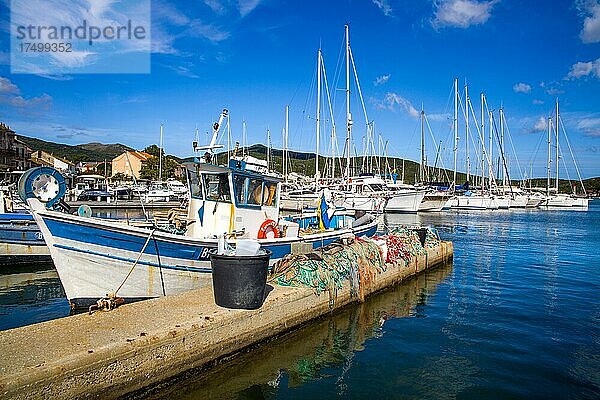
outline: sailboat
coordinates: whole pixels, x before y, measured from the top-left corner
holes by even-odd
[[[546,201],[541,204],[548,209],[570,209],[587,210],[589,205],[589,199],[585,194],[585,189],[576,163],[574,159],[575,167],[579,177],[580,182],[584,192],[584,196],[576,196],[573,194],[559,193],[559,162],[560,158],[559,135],[559,127],[561,122],[559,110],[559,102],[557,98],[556,102],[554,132],[552,132],[552,118],[549,119],[548,130],[548,153],[547,178]],[[555,184],[553,188],[550,187],[551,179],[551,155],[552,133],[554,133],[556,153],[555,158],[556,169]],[[566,131],[565,136],[566,139]]]
[[[372,146],[374,125],[368,119],[356,68],[350,45],[349,32],[349,27],[345,25],[346,78],[346,140],[345,145],[346,161],[344,177],[344,183],[339,190],[334,193],[336,205],[351,210],[382,212],[416,213],[426,192],[413,189],[403,189],[391,190],[386,184],[385,180],[372,171],[368,171],[358,176],[352,174],[351,158],[352,144],[352,129],[353,123],[350,105],[350,65],[352,64],[357,91],[362,103],[367,130],[367,147]]]
[[[448,200],[452,197],[447,190],[439,190],[428,185],[429,177],[426,157],[425,154],[425,112],[422,108],[420,115],[421,129],[421,156],[419,174],[419,180],[421,185],[425,185],[421,190],[426,191],[418,208],[418,212],[438,212],[442,211]]]
[[[488,188],[487,193],[484,188],[484,179],[482,179],[481,191],[477,191],[471,190],[470,183],[470,162],[469,145],[470,131],[469,110],[473,115],[473,109],[468,94],[468,89],[465,85],[465,103],[463,111],[465,119],[467,178],[468,185],[464,188],[460,186],[461,192],[448,201],[447,205],[452,209],[463,210],[491,210],[499,208],[496,196],[492,195],[492,188],[496,186],[491,163],[491,156],[486,149],[484,137],[485,133],[484,116],[484,111],[487,105],[485,101],[485,96],[481,93],[481,129],[477,124],[477,130],[480,141],[482,145],[482,167],[487,161],[489,175]],[[457,169],[458,133],[458,110],[459,106],[458,79],[454,80],[454,121],[453,125],[454,137],[454,173],[452,186],[452,190],[456,191],[457,187],[456,183]],[[492,150],[492,113],[488,112],[490,123],[490,154]]]
[[[179,196],[171,189],[167,183],[162,180],[163,175],[162,171],[163,153],[163,123],[160,126],[159,158],[159,168],[158,181],[152,182],[146,193],[144,194],[143,199],[146,203],[159,202],[167,202],[173,200],[177,200]]]

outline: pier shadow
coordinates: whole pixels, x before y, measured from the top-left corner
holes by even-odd
[[[367,347],[369,339],[385,336],[384,326],[387,322],[396,318],[414,317],[436,291],[437,286],[450,276],[453,264],[449,263],[433,270],[425,272],[398,285],[369,297],[362,303],[349,305],[331,314],[307,323],[295,330],[254,346],[211,367],[191,370],[160,384],[129,394],[126,399],[265,399],[276,398],[280,389],[297,387],[310,382],[334,375],[339,393],[344,391],[344,378],[353,365],[354,355]]]

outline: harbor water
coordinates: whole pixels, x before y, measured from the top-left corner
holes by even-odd
[[[588,212],[524,210],[477,212],[451,212],[411,215],[386,215],[384,223],[389,227],[406,224],[430,225],[436,227],[442,239],[454,241],[454,262],[413,279],[333,315],[308,324],[293,332],[265,343],[208,371],[191,371],[153,388],[131,394],[130,398],[213,399],[400,398],[472,399],[489,398],[600,399],[600,255],[597,246],[600,241],[600,203],[592,201]],[[69,310],[56,275],[50,270],[0,275],[0,328],[4,329],[68,315]]]

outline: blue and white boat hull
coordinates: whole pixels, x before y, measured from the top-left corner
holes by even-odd
[[[2,213],[0,216],[0,265],[11,265],[48,263],[51,262],[50,254],[43,239],[42,234],[31,215],[24,213]]]
[[[36,220],[42,232],[69,301],[76,307],[86,306],[109,294],[115,294],[119,297],[132,301],[180,293],[211,284],[211,273],[209,250],[217,247],[217,239],[200,239],[132,226],[123,223],[93,218],[88,218],[46,210],[40,202],[30,198],[29,202]],[[271,263],[292,252],[292,244],[309,243],[314,249],[328,244],[343,236],[351,233],[358,236],[373,235],[378,227],[375,221],[358,227],[326,231],[298,237],[265,239],[260,241],[262,248],[273,251]]]

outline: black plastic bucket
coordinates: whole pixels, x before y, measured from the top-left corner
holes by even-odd
[[[214,295],[216,304],[223,307],[238,309],[257,309],[261,307],[265,297],[267,274],[269,262],[272,253],[270,250],[260,249],[261,254],[254,256],[240,256],[220,255],[216,254],[216,250],[211,250],[210,255]]]
[[[424,248],[425,244],[427,235],[428,228],[414,228],[413,231],[417,232],[421,244]]]

